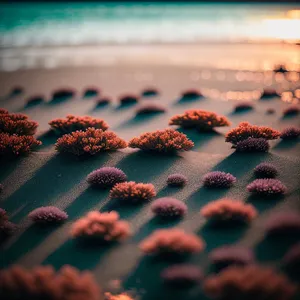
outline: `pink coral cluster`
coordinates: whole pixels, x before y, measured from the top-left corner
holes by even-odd
[[[187,210],[187,207],[185,203],[177,199],[169,197],[164,197],[162,198],[157,199],[152,203],[151,208],[152,212],[156,215],[162,218],[177,218],[181,217],[186,214]]]
[[[236,176],[235,178],[232,174],[220,171],[215,171],[207,173],[203,177],[203,184],[205,187],[212,188],[228,188],[232,186],[236,181]]]
[[[89,128],[85,131],[81,131],[81,130],[73,132],[72,133],[63,135],[62,137],[58,139],[55,145],[57,151],[64,153],[69,153],[73,154],[77,156],[86,155],[93,155],[98,154],[104,151],[111,151],[126,148],[127,144],[126,142],[117,136],[114,132],[104,131],[101,129]]]
[[[203,251],[205,247],[205,242],[201,238],[194,234],[190,234],[178,228],[173,228],[171,229],[162,229],[154,231],[151,235],[141,242],[140,249],[146,254],[163,254],[167,253],[180,254],[188,254],[197,253]]]
[[[4,300],[37,300],[41,299],[54,300],[103,300],[100,289],[97,284],[94,278],[90,272],[81,272],[70,266],[63,266],[57,273],[52,266],[38,266],[29,271],[19,266],[13,266],[5,270],[0,270],[0,298]]]
[[[71,229],[71,237],[76,238],[90,239],[97,240],[103,242],[121,241],[124,240],[130,236],[130,227],[128,222],[119,219],[119,214],[114,211],[102,213],[97,211],[90,212],[84,217],[76,221],[73,225]]]
[[[156,194],[155,188],[152,184],[138,183],[131,181],[129,182],[122,182],[117,184],[111,189],[110,194],[110,198],[113,199],[119,200],[125,203],[142,203],[150,200],[157,195]]]
[[[287,190],[287,188],[280,180],[269,178],[265,178],[261,179],[257,179],[255,180],[247,186],[247,190],[252,193],[255,194],[263,196],[280,195],[284,194]]]
[[[285,275],[277,273],[272,269],[253,265],[247,266],[232,266],[225,269],[221,272],[215,275],[212,275],[205,280],[204,285],[204,292],[211,298],[221,300],[244,299],[271,300],[291,300],[297,290],[296,285],[290,282],[288,278]]]
[[[221,221],[233,221],[250,222],[257,216],[257,212],[254,206],[250,204],[246,204],[243,202],[224,198],[219,200],[213,201],[204,206],[200,211],[200,214],[204,217],[218,222]]]
[[[65,221],[68,217],[68,216],[65,212],[58,208],[54,206],[43,206],[45,207],[40,207],[30,212],[28,216],[33,222],[41,224],[59,223]]]
[[[200,131],[209,131],[213,129],[214,127],[218,127],[229,126],[230,124],[229,120],[226,117],[217,115],[216,113],[202,110],[188,110],[182,114],[176,115],[171,118],[169,122],[169,125],[177,125],[184,128],[195,128]]]
[[[49,122],[49,124],[51,128],[56,134],[60,135],[73,132],[74,131],[80,130],[84,130],[90,127],[96,128],[97,129],[101,129],[104,131],[108,129],[108,125],[104,120],[90,117],[90,116],[82,116],[67,115],[65,119],[59,118],[60,119],[55,119]]]
[[[145,151],[152,151],[162,153],[167,153],[179,151],[187,151],[191,149],[194,145],[192,141],[188,139],[186,135],[177,131],[170,129],[163,130],[159,130],[152,132],[143,133],[140,137],[136,137],[130,140],[129,147],[134,148],[138,148]]]
[[[187,177],[179,173],[175,173],[168,176],[167,181],[168,186],[175,187],[182,187],[187,184],[188,180]]]
[[[254,168],[254,173],[257,178],[273,178],[277,176],[279,172],[278,173],[278,169],[273,164],[267,163],[262,163],[258,165]]]

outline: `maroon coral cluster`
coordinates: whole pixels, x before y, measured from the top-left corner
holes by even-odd
[[[97,240],[103,242],[121,241],[124,240],[130,236],[130,227],[128,222],[119,219],[119,214],[114,211],[102,213],[98,211],[92,211],[85,216],[78,220],[74,223],[71,229],[71,235],[73,238],[90,239]]]
[[[54,206],[46,206],[44,207],[40,207],[30,212],[28,216],[33,222],[41,224],[59,223],[65,221],[68,217],[68,216],[65,212],[58,208]]]
[[[287,188],[280,180],[269,178],[264,178],[262,179],[257,179],[255,180],[247,186],[247,190],[252,193],[257,195],[266,196],[277,195],[281,195],[285,193],[287,189]]]
[[[262,300],[266,299],[279,300],[290,300],[295,294],[297,289],[295,285],[289,281],[289,280],[285,275],[277,273],[273,270],[269,268],[252,265],[247,266],[232,266],[225,269],[221,272],[207,278],[204,283],[204,290],[207,295],[213,299],[225,300],[240,299],[253,299]]]
[[[185,203],[177,199],[169,197],[164,197],[156,200],[152,203],[151,208],[152,212],[157,216],[161,217],[162,218],[178,218],[183,216],[187,211],[187,207]]]
[[[168,176],[167,181],[168,186],[175,187],[182,187],[187,184],[188,180],[187,177],[182,174],[176,173],[175,173]]]
[[[238,152],[268,152],[270,147],[270,146],[267,140],[263,138],[254,138],[250,137],[246,139],[237,143],[234,148]]]
[[[58,139],[55,145],[57,151],[64,153],[69,153],[73,154],[77,156],[88,155],[93,155],[98,154],[104,151],[114,151],[114,150],[126,148],[127,144],[126,142],[117,136],[114,132],[104,131],[101,129],[89,128],[85,131],[81,131],[81,130],[73,132],[72,133],[63,135],[62,137]]]
[[[178,151],[187,151],[191,149],[194,145],[192,141],[188,139],[186,135],[177,131],[170,129],[163,130],[159,130],[152,132],[143,133],[140,137],[136,137],[130,140],[129,147],[134,148],[138,148],[145,151],[152,151],[162,153],[170,153]]]
[[[213,128],[218,127],[229,126],[230,124],[229,120],[226,117],[217,115],[216,113],[202,110],[188,110],[182,114],[176,115],[171,118],[169,122],[169,125],[177,125],[184,128],[195,128],[200,131],[211,131]]]
[[[55,300],[103,300],[100,289],[97,284],[94,278],[90,272],[81,272],[70,266],[63,266],[57,273],[52,266],[38,266],[29,271],[19,266],[13,266],[5,270],[0,270],[0,298],[8,300],[23,300],[28,299],[36,300],[40,299]]]
[[[220,171],[215,171],[207,173],[203,177],[203,184],[205,187],[212,188],[228,188],[232,186],[236,181],[236,176],[235,178],[232,174]]]
[[[49,124],[51,128],[56,134],[60,135],[73,132],[74,131],[80,130],[84,130],[90,127],[96,128],[97,129],[101,129],[104,131],[108,129],[108,125],[104,120],[95,118],[88,116],[81,116],[67,115],[65,119],[61,118],[50,121]]]
[[[300,135],[300,128],[292,126],[291,127],[285,128],[281,133],[280,138],[284,140],[290,140],[297,139]]]

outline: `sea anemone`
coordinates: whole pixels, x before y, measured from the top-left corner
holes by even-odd
[[[170,129],[163,130],[159,130],[152,132],[143,133],[140,137],[136,137],[130,140],[129,147],[134,148],[138,148],[145,151],[151,151],[163,153],[170,153],[178,151],[187,151],[191,149],[194,145],[192,141],[188,139],[186,135],[177,131]]]
[[[194,98],[198,97],[197,98],[202,96],[202,94],[199,90],[195,89],[189,89],[182,91],[181,95],[182,97],[183,98]]]
[[[205,187],[212,188],[228,188],[232,186],[236,181],[236,177],[229,173],[218,171],[214,171],[206,174],[203,178],[203,184]]]
[[[255,194],[263,196],[277,195],[281,195],[285,193],[287,189],[285,185],[279,180],[270,178],[265,178],[263,179],[257,179],[255,180],[247,186],[247,190],[252,193]]]
[[[120,96],[119,99],[120,104],[123,105],[137,103],[139,101],[139,97],[137,95],[131,94],[125,94],[127,95]]]
[[[9,114],[9,111],[3,108],[0,108],[0,115],[3,114]]]
[[[96,87],[87,87],[83,92],[83,97],[90,97],[97,96],[99,93],[99,89]]]
[[[216,113],[202,110],[190,110],[186,111],[182,114],[176,115],[171,118],[168,125],[177,125],[183,128],[195,128],[200,131],[211,131],[214,127],[218,127],[229,126],[230,124],[229,120],[226,117],[217,115]]]
[[[168,176],[167,181],[168,186],[175,187],[181,187],[187,184],[188,181],[187,177],[183,175],[178,173],[175,173]]]
[[[252,125],[247,122],[243,122],[239,124],[239,126],[231,130],[226,134],[226,138],[225,141],[231,143],[235,145],[239,142],[240,142],[249,138],[263,138],[267,140],[271,140],[276,139],[280,136],[280,132],[273,129],[269,127]]]
[[[125,203],[142,203],[150,200],[157,195],[154,187],[152,184],[138,183],[131,181],[129,182],[124,182],[116,184],[111,190],[110,193],[110,198],[113,199],[119,200]]]
[[[224,300],[235,299],[253,299],[262,300],[266,299],[279,300],[291,300],[295,294],[297,289],[295,285],[289,281],[289,280],[285,275],[277,273],[270,268],[253,265],[248,265],[246,266],[231,266],[216,274],[209,276],[204,283],[204,290],[207,295],[208,296],[214,299]]]
[[[278,96],[278,94],[276,90],[274,89],[269,88],[265,88],[263,91],[262,96],[261,94],[261,98],[269,98],[273,97]]]
[[[246,265],[254,263],[254,256],[253,252],[249,249],[244,247],[231,245],[226,245],[215,249],[214,250],[210,252],[209,257],[213,264],[215,264],[217,267],[222,268],[226,267],[230,265]]]
[[[52,100],[57,101],[55,100],[61,101],[59,100],[64,100],[73,97],[75,94],[75,90],[71,88],[62,88],[55,90],[52,94]]]
[[[254,206],[250,204],[245,204],[244,202],[225,198],[214,201],[207,204],[200,210],[200,214],[204,217],[209,219],[214,222],[235,221],[242,222],[246,222],[246,223],[250,222],[257,216],[257,212]]]
[[[272,164],[268,163],[262,163],[258,165],[254,168],[254,173],[257,178],[274,178],[278,175],[278,171],[276,167]]]
[[[298,212],[290,211],[286,211],[282,212],[274,213],[267,219],[265,226],[265,227],[267,234],[272,235],[294,233],[300,233],[300,215]]]
[[[289,128],[285,128],[281,133],[280,138],[284,140],[295,139],[297,139],[300,135],[300,128],[296,127],[287,127]]]
[[[2,113],[4,114],[0,114],[0,132],[9,133],[9,134],[28,135],[34,135],[37,129],[38,125],[38,123],[34,121],[30,120],[29,120],[27,115],[17,113],[15,114],[10,114]]]
[[[295,267],[299,268],[300,266],[300,243],[296,243],[298,244],[292,246],[283,257],[283,265],[287,267]]]
[[[234,112],[241,112],[246,111],[253,110],[253,108],[254,108],[252,103],[250,102],[241,102],[237,104],[236,104],[234,108]]]
[[[185,203],[181,201],[174,198],[168,197],[164,197],[156,200],[152,203],[151,208],[152,212],[157,216],[164,218],[175,218],[182,217],[187,211],[187,207]]]
[[[175,287],[182,287],[196,285],[200,283],[204,276],[203,273],[200,268],[197,267],[193,265],[187,264],[181,264],[177,265],[173,265],[164,269],[161,274],[161,278],[163,279],[164,283],[169,284]]]
[[[291,105],[283,111],[283,115],[285,116],[289,116],[298,115],[300,112],[300,107],[296,105]]]
[[[275,109],[271,108],[269,108],[266,110],[266,114],[274,114],[276,112]]]
[[[263,138],[254,138],[250,137],[248,138],[237,143],[237,144],[232,147],[233,148],[238,152],[268,152],[270,147],[270,146],[267,140]]]
[[[145,97],[150,97],[155,96],[159,94],[159,90],[153,87],[148,87],[150,88],[145,88],[141,93],[142,96]]]
[[[77,156],[86,155],[92,155],[99,154],[104,151],[113,151],[118,149],[122,149],[127,147],[127,143],[116,135],[114,132],[104,131],[101,129],[89,128],[85,131],[81,131],[81,130],[73,132],[72,133],[63,135],[62,137],[58,139],[55,145],[57,151],[64,153],[70,153]]]
[[[96,100],[96,105],[97,107],[104,106],[109,105],[107,104],[111,103],[111,99],[108,97],[102,97]]]
[[[26,105],[29,106],[31,106],[39,104],[43,102],[44,102],[44,96],[40,95],[36,95],[29,97],[26,101]]]
[[[130,236],[130,227],[128,222],[119,219],[119,215],[116,211],[106,212],[102,213],[98,211],[91,211],[85,216],[78,220],[72,225],[71,232],[71,236],[74,238],[87,239],[91,239],[97,241],[103,242],[107,242],[122,241],[126,239]]]
[[[93,276],[89,271],[81,272],[75,268],[66,265],[56,272],[52,266],[37,266],[29,271],[20,266],[13,266],[5,270],[0,270],[0,298],[8,300],[18,300],[29,299],[36,300],[40,299],[63,300],[81,300],[85,299],[94,300],[104,300],[100,293],[101,292]]]
[[[105,188],[110,188],[117,184],[118,183],[123,182],[127,180],[127,177],[125,173],[121,170],[117,168],[113,167],[104,167],[97,169],[90,173],[87,177],[87,182],[92,185],[96,187]]]
[[[102,129],[103,131],[107,130],[109,126],[108,125],[104,120],[100,119],[93,118],[89,116],[83,116],[83,117],[71,115],[66,115],[66,119],[58,118],[60,119],[55,119],[49,122],[49,124],[51,128],[56,134],[61,135],[79,130],[85,130],[90,127],[92,127],[98,129]]]
[[[201,238],[194,234],[187,233],[181,229],[177,228],[173,228],[169,229],[160,229],[156,230],[149,236],[140,243],[140,249],[146,254],[152,254],[156,255],[163,254],[189,254],[198,253],[204,250],[205,246],[205,242]]]
[[[41,142],[37,140],[32,136],[26,136],[28,135],[20,136],[15,134],[11,135],[6,133],[0,133],[0,156],[17,156],[27,154],[31,152],[33,150],[38,146],[42,144]]]
[[[40,207],[36,209],[35,209],[28,214],[28,216],[33,222],[42,224],[59,223],[65,221],[68,217],[69,216],[65,212],[58,208],[54,206],[46,206],[44,207]]]
[[[136,115],[155,114],[153,113],[163,113],[167,110],[166,109],[163,105],[151,103],[147,103],[149,104],[144,104],[137,108],[136,113]]]

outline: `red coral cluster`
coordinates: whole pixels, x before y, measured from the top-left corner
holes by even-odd
[[[230,124],[229,120],[226,117],[217,115],[216,113],[203,110],[188,110],[182,114],[176,115],[171,118],[169,122],[169,125],[177,125],[184,128],[195,128],[200,131],[211,131],[214,127],[218,127],[229,126]]]
[[[70,153],[79,156],[87,154],[88,155],[93,155],[98,154],[104,151],[111,151],[119,149],[127,148],[127,143],[116,135],[114,132],[104,131],[101,129],[89,128],[85,131],[81,131],[81,130],[73,132],[72,133],[63,135],[62,137],[58,139],[55,145],[57,151],[64,153]]]
[[[152,199],[152,198],[156,196],[156,192],[154,186],[151,184],[138,183],[131,181],[129,182],[124,182],[116,184],[111,190],[110,193],[110,198],[113,199],[121,200],[122,202],[137,203],[148,201]]]
[[[249,222],[253,220],[257,216],[257,212],[254,206],[250,204],[246,204],[240,201],[231,200],[231,199],[224,198],[222,199],[211,202],[206,205],[201,209],[200,214],[206,218],[211,219],[215,221],[236,221],[234,220],[240,221]]]
[[[68,115],[67,114],[66,119],[61,118],[50,121],[49,124],[51,128],[55,133],[60,135],[73,132],[74,131],[87,129],[88,127],[92,127],[98,129],[102,129],[103,131],[107,130],[109,126],[108,125],[104,120],[90,117],[91,116],[80,116]]]
[[[71,229],[71,236],[75,238],[82,238],[86,239],[91,238],[94,240],[98,240],[102,242],[121,241],[129,237],[130,235],[130,228],[129,223],[125,221],[119,220],[119,214],[114,211],[102,213],[98,211],[92,211],[85,216],[74,223]]]
[[[0,115],[3,114],[9,114],[8,110],[4,109],[5,108],[0,108]]]
[[[205,247],[205,242],[195,234],[189,234],[182,230],[177,228],[173,228],[171,229],[162,229],[154,231],[151,235],[141,242],[140,248],[144,253],[149,254],[163,254],[167,253],[184,254],[189,254],[201,252]]]
[[[289,280],[285,275],[276,273],[273,269],[252,265],[247,266],[232,266],[225,269],[221,272],[215,275],[212,275],[205,280],[204,285],[204,291],[210,298],[222,300],[243,299],[249,299],[264,300],[268,299],[277,300],[291,300],[295,294],[297,289],[295,285],[289,281]]]
[[[191,149],[194,145],[192,141],[188,139],[186,135],[177,131],[170,129],[163,130],[159,130],[152,132],[143,133],[140,137],[136,137],[130,140],[129,147],[134,148],[138,148],[145,151],[152,151],[156,152],[165,153],[180,151],[187,151]]]
[[[9,134],[28,135],[34,135],[38,126],[38,123],[34,121],[28,119],[28,116],[23,114],[16,113],[16,114],[12,113],[12,114],[8,113],[6,110],[2,110],[2,113],[0,113],[0,132],[9,133]]]
[[[245,140],[249,138],[263,138],[266,140],[271,140],[279,138],[280,134],[280,132],[271,128],[266,126],[262,126],[252,125],[250,123],[246,122],[241,122],[238,127],[234,128],[227,133],[225,141],[228,142],[233,143],[231,144],[236,145],[240,142]]]
[[[35,300],[39,299],[56,300],[103,300],[100,289],[95,280],[90,272],[81,272],[70,266],[63,266],[57,273],[52,266],[39,266],[34,268],[30,271],[18,266],[14,266],[8,269],[0,271],[0,298],[8,300],[19,300],[30,299]]]

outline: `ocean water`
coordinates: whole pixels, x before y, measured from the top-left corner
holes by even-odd
[[[116,4],[87,3],[54,3],[0,4],[0,47],[10,48],[17,47],[86,45],[117,44],[171,43],[221,42],[231,42],[271,40],[295,40],[299,39],[295,30],[300,23],[299,10],[300,6],[283,4],[279,5],[229,4],[136,4],[130,3]]]

